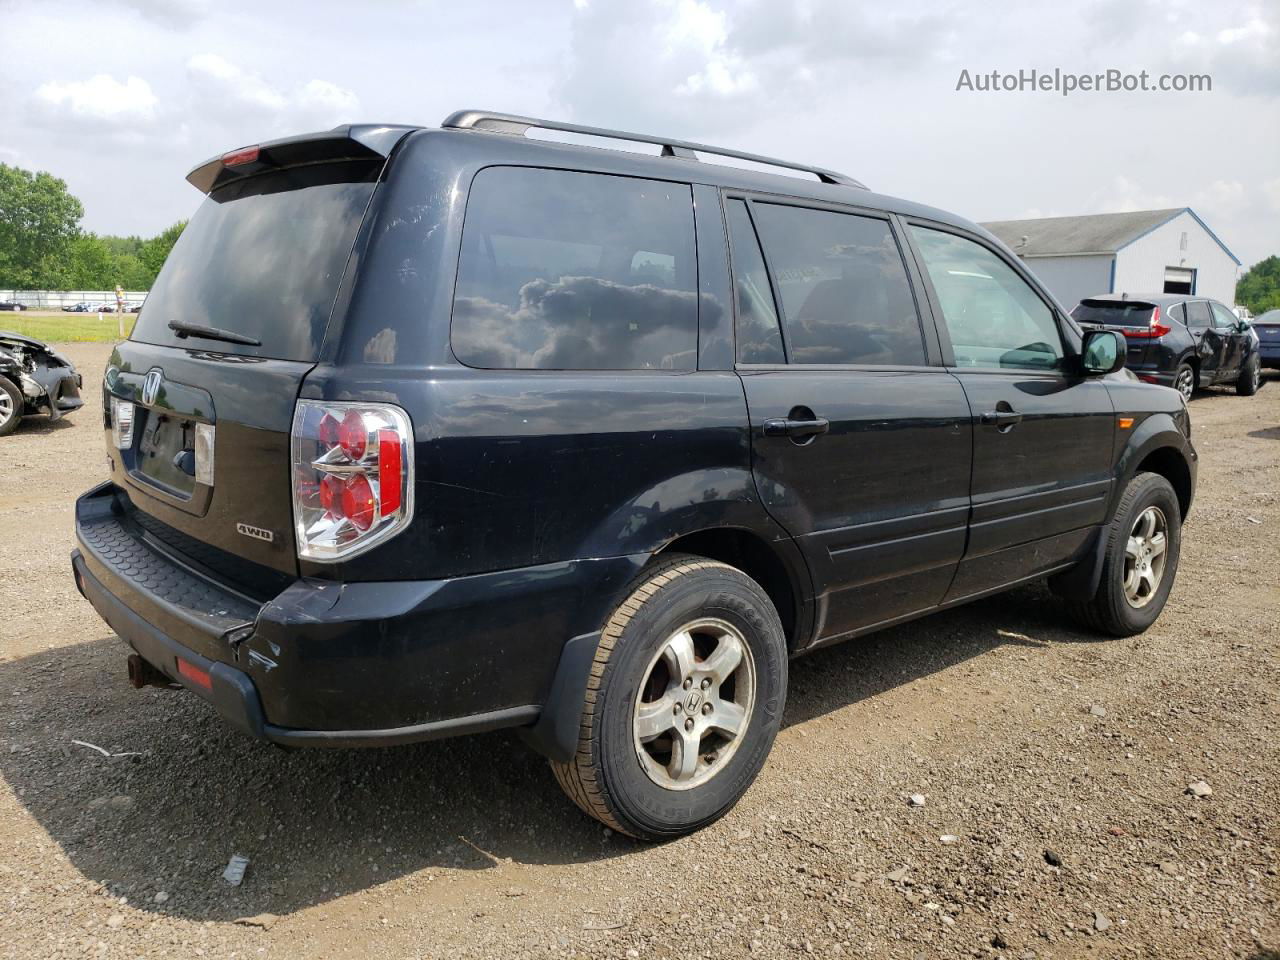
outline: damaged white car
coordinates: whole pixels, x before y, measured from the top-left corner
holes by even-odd
[[[41,341],[14,333],[0,331],[0,437],[13,432],[23,416],[46,412],[53,421],[82,406],[80,391],[82,379],[69,360]]]

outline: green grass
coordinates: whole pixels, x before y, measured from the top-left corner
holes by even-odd
[[[31,311],[17,312],[0,312],[0,330],[14,332],[40,340],[52,342],[113,342],[121,340],[120,323],[123,318],[125,337],[130,333],[137,318],[137,314],[103,314],[100,321],[96,313],[50,313]]]

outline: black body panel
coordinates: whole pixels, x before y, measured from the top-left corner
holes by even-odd
[[[1096,543],[1126,482],[1154,452],[1186,465],[1185,508],[1195,487],[1195,457],[1182,398],[1119,374],[1087,379],[1079,374],[1080,332],[1016,258],[985,232],[962,218],[846,185],[747,172],[678,156],[644,156],[465,130],[354,127],[271,145],[263,164],[311,154],[387,158],[347,259],[319,347],[300,361],[269,359],[210,341],[181,347],[125,342],[113,353],[105,391],[137,406],[137,431],[164,417],[178,428],[211,423],[216,435],[214,483],[189,485],[164,467],[138,470],[137,452],[177,450],[172,434],[112,455],[111,481],[80,498],[74,566],[80,590],[141,655],[172,677],[179,657],[211,673],[212,689],[201,693],[242,730],[280,743],[330,745],[389,743],[522,724],[539,749],[562,758],[572,738],[598,633],[646,563],[671,546],[748,543],[765,565],[794,653],[1076,566],[1082,591],[1096,574]],[[525,166],[644,179],[691,200],[696,252],[697,358],[684,369],[479,369],[459,362],[450,339],[467,203],[478,172],[492,166]],[[880,222],[903,259],[900,287],[920,324],[920,365],[735,364],[735,284],[722,204],[725,195],[867,216]],[[299,399],[351,404],[394,404],[407,416],[412,436],[412,510],[402,529],[347,560],[297,559],[290,429]],[[957,368],[941,307],[905,234],[907,222],[950,231],[999,250],[1014,274],[1051,308],[1066,356],[1056,372]],[[217,158],[192,173],[207,186],[255,175]],[[144,404],[143,381],[157,369],[163,388]]]

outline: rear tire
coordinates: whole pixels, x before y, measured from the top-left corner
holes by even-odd
[[[786,641],[778,615],[763,588],[739,570],[719,562],[688,555],[674,555],[651,566],[604,626],[588,682],[575,755],[568,763],[550,762],[555,775],[567,795],[585,812],[616,831],[652,842],[687,834],[715,821],[734,805],[761,770],[779,727],[785,703],[788,664]]]
[[[1255,354],[1241,370],[1236,385],[1237,394],[1243,396],[1251,396],[1257,393],[1260,386],[1261,376],[1261,369],[1259,357]]]
[[[7,378],[0,375],[0,436],[8,435],[15,431],[23,415],[24,407],[24,399],[19,389]]]
[[[1180,363],[1175,372],[1172,386],[1176,389],[1189,401],[1194,393],[1196,382],[1195,370],[1188,363]]]
[[[1066,601],[1067,608],[1078,621],[1098,632],[1122,638],[1142,633],[1152,625],[1163,609],[1176,576],[1180,552],[1181,512],[1175,492],[1164,476],[1144,472],[1135,476],[1126,487],[1111,523],[1103,532],[1108,539],[1099,584],[1093,597],[1087,601]]]

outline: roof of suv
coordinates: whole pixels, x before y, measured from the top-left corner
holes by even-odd
[[[492,148],[495,162],[527,163],[540,155],[543,160],[572,157],[616,174],[669,179],[676,163],[679,179],[733,189],[870,208],[947,223],[996,240],[989,231],[975,223],[939,209],[871,191],[853,178],[820,167],[675,139],[481,111],[459,111],[446,118],[440,128],[390,124],[343,124],[327,130],[262,143],[208,159],[193,169],[186,179],[205,193],[237,177],[257,173],[268,165],[364,156],[389,155],[402,140],[422,137],[481,140]],[[661,155],[525,137],[529,129],[558,131],[601,139],[661,146]],[[699,154],[792,169],[797,175],[776,174],[701,160]]]
[[[1093,302],[1105,302],[1124,303],[1128,302],[1149,303],[1154,305],[1165,306],[1187,301],[1200,300],[1212,300],[1212,298],[1193,294],[1165,294],[1121,293],[1117,294],[1101,294],[1094,296],[1086,297],[1085,300]]]

